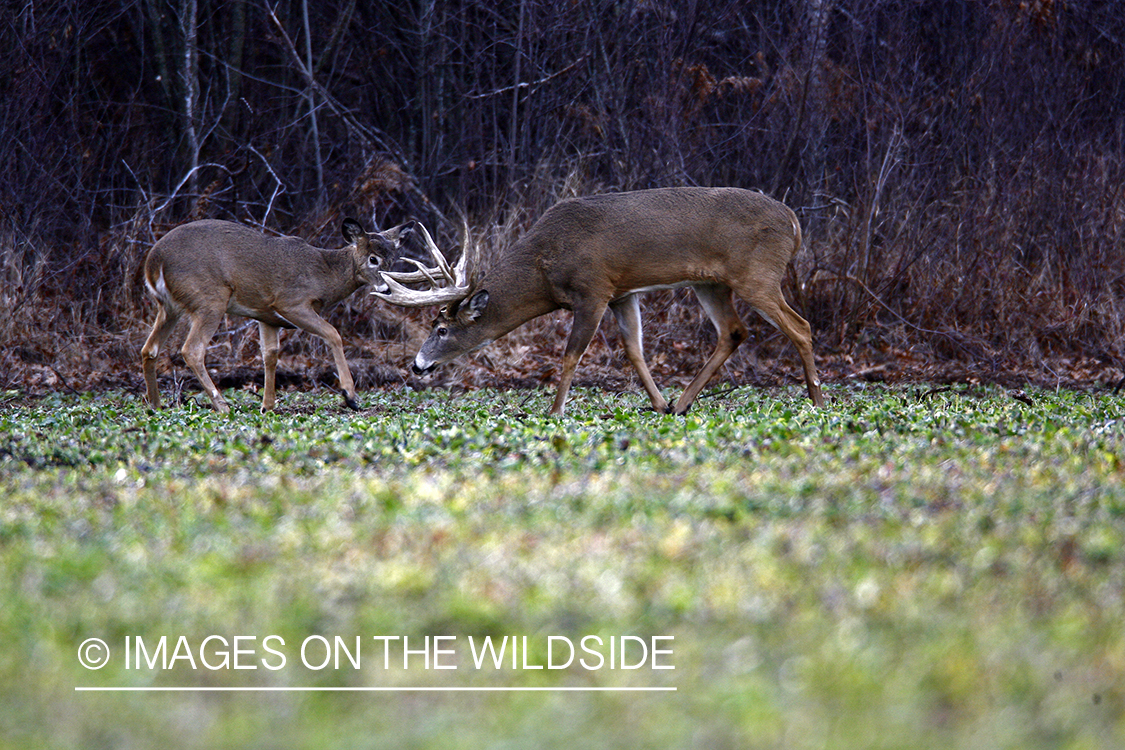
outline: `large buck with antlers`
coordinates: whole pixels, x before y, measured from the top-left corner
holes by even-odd
[[[182,348],[183,357],[205,390],[217,412],[230,410],[205,368],[205,349],[227,313],[258,320],[264,368],[263,413],[275,407],[275,376],[281,328],[300,328],[326,340],[335,360],[345,404],[352,409],[360,408],[338,330],[321,317],[321,312],[368,284],[387,289],[379,274],[396,260],[402,239],[414,228],[412,222],[381,232],[367,234],[356,220],[346,219],[341,229],[348,246],[338,250],[315,247],[296,237],[271,237],[240,224],[217,220],[200,220],[176,227],[154,244],[144,263],[145,285],[160,304],[152,330],[140,353],[149,404],[156,409],[161,404],[155,370],[157,357],[181,316],[187,314],[191,325]]]
[[[809,396],[818,407],[824,404],[814,362],[809,324],[787,305],[780,287],[788,263],[801,245],[801,229],[793,210],[761,193],[735,188],[667,188],[567,199],[553,206],[478,279],[470,279],[468,234],[457,266],[451,269],[427,232],[422,235],[438,265],[408,273],[383,273],[390,291],[373,293],[395,304],[416,307],[445,304],[415,359],[414,371],[422,373],[497,339],[533,318],[561,308],[573,310],[573,321],[551,414],[561,414],[578,362],[595,334],[607,307],[614,313],[629,358],[657,412],[685,413],[700,391],[749,334],[735,309],[731,292],[746,301],[793,342],[801,358]],[[718,343],[711,357],[671,409],[653,380],[644,359],[638,295],[644,291],[690,286],[717,330]],[[419,292],[404,285],[427,281],[432,288]]]

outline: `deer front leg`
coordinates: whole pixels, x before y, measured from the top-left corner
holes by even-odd
[[[659,413],[668,413],[668,404],[653,379],[645,361],[643,353],[643,337],[639,306],[639,298],[637,294],[632,294],[610,303],[610,308],[614,314],[622,337],[627,356],[637,373],[652,403],[654,410]]]
[[[275,407],[276,393],[276,369],[279,353],[279,328],[260,321],[259,322],[260,346],[262,353],[264,370],[263,399],[261,407],[262,412],[272,411]]]
[[[345,404],[350,408],[357,411],[361,408],[357,399],[357,395],[344,352],[342,338],[336,329],[321,317],[310,307],[294,310],[276,311],[279,315],[292,324],[323,339],[328,345],[333,355]]]
[[[563,365],[555,401],[548,414],[560,417],[564,412],[566,398],[578,364],[598,328],[606,307],[606,302],[600,302],[588,307],[576,307],[574,311],[572,327],[564,355]]]

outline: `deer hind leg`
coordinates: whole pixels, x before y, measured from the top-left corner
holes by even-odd
[[[189,313],[191,320],[190,328],[181,351],[187,364],[201,384],[209,397],[215,410],[220,413],[229,413],[229,407],[207,372],[205,364],[206,348],[221,323],[223,315],[223,306],[213,310],[209,309]]]
[[[555,400],[549,412],[550,415],[563,415],[566,398],[578,364],[597,330],[606,308],[606,302],[598,302],[588,306],[575,308],[571,330],[564,354],[563,364]]]
[[[275,406],[276,390],[276,368],[278,360],[279,344],[279,333],[280,329],[259,320],[260,347],[262,352],[264,371],[263,398],[261,409],[263,413],[273,410]]]
[[[748,332],[734,307],[731,289],[727,285],[715,284],[713,285],[696,285],[692,287],[698,300],[711,321],[717,333],[717,344],[714,351],[700,372],[687,387],[672,409],[673,414],[681,415],[686,413],[697,396],[727,359],[748,338]]]
[[[151,331],[141,351],[142,368],[146,385],[146,398],[150,406],[155,409],[160,407],[160,399],[156,371],[156,362],[161,350],[172,332],[179,319],[179,314],[161,303]]]
[[[290,323],[297,327],[321,338],[327,343],[332,353],[337,370],[344,401],[348,408],[359,411],[360,407],[353,380],[345,356],[342,339],[337,330],[310,307],[304,307],[294,310],[276,310],[278,314]]]
[[[755,294],[741,295],[769,322],[781,331],[796,347],[802,362],[808,395],[817,407],[824,407],[824,401],[813,355],[811,328],[808,322],[790,308],[782,295],[778,286],[774,294],[768,297],[759,293]]]
[[[639,295],[632,294],[610,303],[610,308],[614,314],[622,337],[627,356],[637,373],[652,403],[654,410],[659,413],[668,413],[668,404],[656,385],[647,366],[643,354],[643,337],[639,305]]]

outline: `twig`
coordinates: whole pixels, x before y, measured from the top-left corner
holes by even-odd
[[[529,400],[537,393],[537,389],[529,389],[527,395],[518,403],[518,408],[522,410]]]
[[[708,398],[715,398],[724,396],[737,390],[742,386],[735,385],[725,389],[712,391],[702,394],[697,397],[697,401]]]
[[[60,381],[65,389],[72,394],[79,393],[75,388],[71,386],[63,374],[58,371],[53,365],[48,364],[49,369],[53,372]]]
[[[517,90],[526,89],[537,87],[569,72],[577,67],[589,58],[589,53],[581,57],[571,64],[557,71],[538,80],[529,82],[522,82],[499,88],[487,92],[476,94],[466,94],[463,98],[469,100],[478,100],[513,92]]]
[[[284,185],[273,169],[266,157],[262,154],[249,143],[246,147],[262,160],[266,168],[274,179],[276,185],[262,220],[261,226],[265,227],[274,202],[277,196],[285,191]]]
[[[207,167],[215,167],[229,173],[229,170],[223,165],[215,163],[198,164],[187,172],[163,203],[153,209],[151,213],[155,214],[161,212],[177,197],[180,190],[192,177],[198,171]]]
[[[870,376],[877,375],[884,373],[890,368],[889,364],[883,363],[852,372],[847,376],[848,378],[865,379]]]

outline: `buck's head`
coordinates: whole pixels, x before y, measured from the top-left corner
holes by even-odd
[[[422,374],[461,355],[475,350],[491,342],[494,337],[488,327],[480,324],[489,304],[489,292],[482,289],[467,295],[464,299],[451,302],[442,308],[432,327],[431,333],[420,349],[414,360],[413,369],[415,373]]]
[[[423,239],[436,265],[430,268],[410,258],[404,259],[417,267],[418,271],[403,273],[385,272],[381,275],[389,288],[387,292],[375,291],[375,295],[394,304],[410,307],[423,307],[443,305],[429,335],[416,357],[412,367],[416,373],[426,372],[463,354],[474,350],[492,341],[496,336],[492,326],[483,324],[489,317],[489,292],[479,286],[479,271],[476,267],[476,249],[470,246],[468,226],[464,226],[464,238],[461,255],[455,266],[451,267],[423,225],[417,224]],[[423,283],[431,287],[425,291],[405,287],[406,283]]]
[[[411,221],[384,231],[371,233],[366,232],[358,222],[351,218],[343,220],[342,235],[352,250],[357,280],[366,285],[373,285],[377,291],[385,292],[389,289],[379,273],[390,268],[399,257],[402,241],[413,231],[415,223]]]

